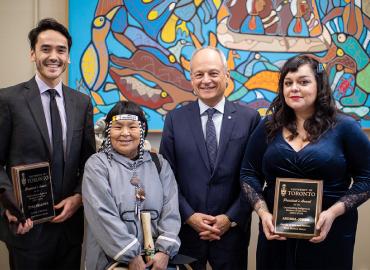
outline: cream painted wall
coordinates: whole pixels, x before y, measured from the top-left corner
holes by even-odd
[[[29,47],[27,39],[28,32],[36,23],[40,19],[46,17],[54,17],[59,21],[67,24],[67,17],[66,4],[67,0],[0,0],[0,17],[3,21],[0,25],[0,34],[1,38],[0,47],[0,57],[1,61],[0,68],[0,88],[12,85],[29,79],[34,73],[34,68],[29,59]],[[370,246],[370,237],[368,233],[368,228],[370,228],[370,201],[359,208],[359,220],[354,259],[354,269],[359,270],[370,270],[370,258],[369,254]],[[252,235],[250,243],[249,254],[249,269],[255,269],[255,254],[257,239],[257,219],[255,214],[253,214]],[[0,244],[0,269],[9,270],[6,247],[1,242]],[[160,134],[149,134],[148,138],[151,142],[154,148],[159,149],[160,138]],[[366,133],[370,138],[370,130]]]
[[[0,88],[6,87],[12,85],[28,80],[34,75],[34,67],[30,60],[30,51],[27,36],[30,29],[34,27],[39,19],[47,17],[53,17],[61,22],[67,22],[67,16],[66,10],[67,4],[67,0],[0,0],[0,17],[2,21],[0,25],[0,35],[1,39],[0,46]],[[0,269],[5,270],[9,270],[8,261],[8,256],[6,248],[2,241],[0,243]]]
[[[0,27],[0,37],[1,35],[0,50],[1,61],[0,68],[0,87],[4,87],[19,83],[29,79],[34,75],[34,67],[30,60],[30,51],[27,36],[30,29],[34,27],[39,19],[47,17],[53,17],[59,21],[66,22],[67,18],[66,8],[67,6],[67,0],[0,0],[0,17],[2,20]]]

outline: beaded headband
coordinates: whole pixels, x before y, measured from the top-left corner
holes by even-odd
[[[121,115],[116,115],[112,117],[112,123],[113,121],[124,120],[128,120],[139,121],[139,117],[137,115],[127,114],[119,114]]]

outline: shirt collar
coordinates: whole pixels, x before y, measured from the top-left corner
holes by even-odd
[[[216,106],[212,107],[215,109],[220,113],[222,114],[224,113],[225,101],[225,97],[223,97]],[[211,108],[202,101],[203,100],[198,99],[198,102],[200,110],[200,115],[203,115],[207,109]]]
[[[50,89],[51,89],[39,76],[40,75],[36,74],[35,77],[36,82],[38,86],[40,93],[41,94],[42,94]],[[62,81],[60,81],[53,89],[55,89],[60,97],[62,97]]]

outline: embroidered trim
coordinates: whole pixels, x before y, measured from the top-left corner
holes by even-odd
[[[122,250],[114,256],[114,258],[112,259],[116,260],[128,250],[135,244],[139,241],[136,239],[133,240],[133,241]]]
[[[163,236],[159,236],[157,239],[157,240],[161,239],[169,241],[175,243],[179,246],[180,246],[180,244],[177,240],[167,237]]]

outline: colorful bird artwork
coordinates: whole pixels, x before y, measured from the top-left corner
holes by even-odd
[[[81,58],[81,65],[82,77],[88,88],[94,91],[98,90],[102,85],[104,83],[108,73],[108,69],[109,55],[106,40],[110,30],[111,25],[111,21],[118,8],[119,7],[115,7],[104,16],[97,16],[93,21],[92,32],[92,36],[91,41]]]
[[[231,78],[225,91],[226,99],[235,102],[242,102],[255,109],[263,116],[276,96],[280,68],[287,59],[297,54],[307,54],[322,62],[328,75],[334,99],[338,108],[355,118],[365,128],[370,128],[370,28],[370,12],[366,1],[350,0],[333,1],[304,0],[105,0],[69,0],[69,26],[74,42],[71,53],[71,64],[69,70],[69,85],[91,96],[94,107],[94,121],[101,119],[118,100],[131,100],[141,105],[149,119],[149,129],[161,131],[165,116],[169,111],[189,102],[196,100],[190,81],[190,62],[192,54],[196,49],[206,46],[217,47],[224,53]]]

